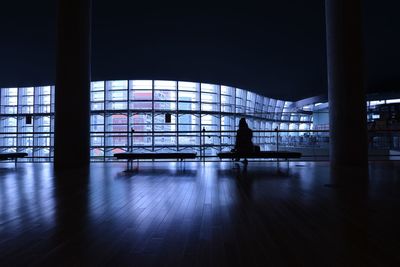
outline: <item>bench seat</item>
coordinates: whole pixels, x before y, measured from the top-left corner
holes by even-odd
[[[136,169],[138,170],[139,166],[139,160],[142,159],[179,159],[182,161],[185,159],[192,159],[196,158],[196,153],[183,153],[178,152],[164,153],[158,153],[156,152],[144,153],[124,152],[122,153],[115,153],[114,156],[118,159],[127,159],[128,161],[128,171],[132,170],[132,160],[138,160]]]
[[[118,159],[183,159],[192,159],[196,158],[196,153],[181,153],[177,152],[169,153],[159,153],[155,152],[147,153],[138,153],[128,152],[125,152],[121,153],[115,153],[114,156]]]
[[[28,156],[28,153],[20,152],[11,152],[9,153],[0,153],[0,160],[14,160],[15,162],[15,166],[17,166],[17,159],[19,158],[23,158]]]
[[[245,153],[227,152],[222,152],[217,154],[217,156],[221,159],[226,159],[245,158],[279,158],[284,159],[295,158],[299,158],[303,155],[299,152],[281,151],[262,151],[258,152]]]
[[[19,158],[22,158],[28,156],[28,154],[27,153],[23,153],[17,152],[19,153],[10,152],[12,153],[0,153],[0,160],[11,160]]]

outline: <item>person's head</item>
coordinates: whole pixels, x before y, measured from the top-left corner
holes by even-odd
[[[248,128],[248,125],[245,118],[241,118],[239,121],[239,129],[243,129]]]

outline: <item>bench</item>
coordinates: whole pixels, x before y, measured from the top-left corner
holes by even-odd
[[[15,162],[15,167],[17,164],[17,159],[20,158],[27,157],[28,155],[27,153],[21,152],[11,152],[9,153],[0,153],[0,160],[14,160]]]
[[[222,152],[217,154],[217,156],[221,159],[228,159],[245,158],[244,164],[247,165],[247,158],[259,158],[257,159],[264,158],[262,159],[269,158],[283,159],[287,160],[293,158],[299,158],[303,155],[299,152],[281,151],[262,151],[258,152],[243,153],[231,152]]]
[[[114,156],[118,159],[127,159],[129,164],[130,162],[132,166],[132,160],[138,160],[137,167],[139,166],[139,160],[142,159],[179,159],[182,161],[185,159],[192,159],[196,158],[196,153],[175,152],[167,153],[159,153],[155,152],[149,153],[140,153],[128,152],[125,152],[121,153],[115,153]],[[129,169],[129,165],[128,164],[128,169]]]

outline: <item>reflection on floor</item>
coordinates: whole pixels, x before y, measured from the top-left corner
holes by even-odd
[[[400,265],[398,250],[400,246],[400,162],[376,162],[370,164],[369,178],[346,172],[331,174],[328,163],[297,162],[278,166],[271,162],[251,162],[246,170],[243,166],[229,163],[143,163],[138,172],[124,172],[125,165],[120,163],[93,163],[87,171],[77,170],[54,174],[51,164],[19,164],[15,169],[12,163],[0,163],[0,266],[94,266],[103,265],[126,266],[268,266],[333,266]]]

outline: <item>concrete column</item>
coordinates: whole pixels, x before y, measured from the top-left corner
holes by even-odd
[[[326,7],[327,51],[328,75],[329,112],[330,126],[330,157],[332,167],[363,166],[367,166],[368,159],[367,140],[367,136],[366,99],[363,84],[362,40],[361,23],[361,0],[325,0]]]
[[[89,164],[90,142],[90,91],[91,69],[90,65],[91,37],[91,0],[59,0],[57,54],[55,100],[55,142],[54,161],[56,169],[72,168],[86,166]]]

